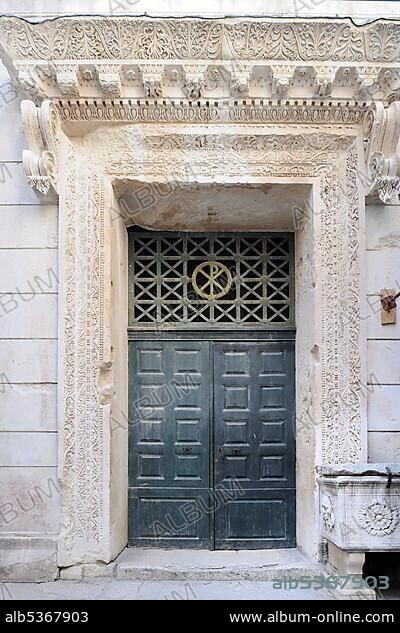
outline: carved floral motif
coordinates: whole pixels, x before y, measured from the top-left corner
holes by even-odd
[[[399,523],[400,515],[399,510],[388,503],[384,500],[380,499],[376,499],[363,505],[358,512],[358,520],[360,527],[370,534],[376,536],[384,536],[392,533],[396,528]]]
[[[238,21],[232,22],[220,20],[163,20],[136,18],[103,18],[95,17],[61,18],[56,21],[32,24],[15,17],[2,17],[1,22],[3,31],[2,42],[6,50],[22,59],[33,57],[39,59],[124,59],[128,58],[145,59],[221,59],[224,42],[231,57],[240,59],[321,61],[332,60],[345,62],[362,60],[387,62],[400,60],[400,25],[395,23],[375,24],[359,27],[344,21],[307,22],[279,21]]]
[[[95,550],[98,557],[107,557],[107,523],[104,519],[104,513],[108,507],[107,490],[103,481],[105,462],[105,434],[108,428],[107,415],[109,408],[104,406],[104,401],[99,385],[99,371],[107,360],[104,330],[105,290],[104,267],[104,218],[105,210],[103,181],[76,152],[67,140],[64,148],[65,174],[60,193],[60,204],[64,212],[60,217],[64,266],[60,282],[63,289],[62,317],[63,323],[61,342],[63,369],[59,376],[59,388],[63,409],[62,417],[63,455],[60,466],[62,475],[62,510],[60,552],[60,566],[91,560],[91,552]]]

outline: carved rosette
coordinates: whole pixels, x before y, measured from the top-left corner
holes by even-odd
[[[23,100],[21,106],[22,118],[29,149],[23,151],[23,162],[29,185],[40,194],[47,195],[51,188],[56,194],[58,191],[58,160],[60,133],[60,119],[58,111],[54,104],[48,100],[43,102],[40,107],[36,107],[32,101]]]
[[[384,500],[380,499],[376,499],[365,504],[359,509],[357,517],[360,527],[373,536],[384,536],[390,534],[395,530],[399,523],[400,517],[399,509],[394,507]]]

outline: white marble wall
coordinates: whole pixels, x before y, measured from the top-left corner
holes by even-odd
[[[363,315],[367,322],[368,339],[367,344],[368,382],[367,390],[368,398],[368,450],[370,462],[400,462],[400,308],[397,312],[397,324],[381,326],[379,291],[384,288],[400,289],[400,205],[385,206],[379,205],[369,205],[367,209],[367,301]]]
[[[11,0],[3,1],[0,4],[2,12],[20,15],[38,20],[62,14],[100,14],[107,13],[115,15],[141,15],[145,14],[153,16],[189,15],[200,16],[234,16],[241,15],[264,16],[303,17],[325,17],[350,16],[361,22],[374,20],[378,17],[394,18],[400,16],[400,9],[396,0],[375,2],[359,0],[267,0],[254,0],[250,3],[246,0],[205,0],[200,4],[192,0]]]
[[[57,445],[56,395],[57,368],[57,207],[40,201],[28,185],[21,164],[22,150],[26,145],[22,130],[19,99],[11,88],[6,70],[1,65],[0,70],[0,348],[0,539],[32,537],[37,545],[36,535],[52,537],[58,530]],[[45,543],[46,555],[52,553]],[[12,559],[1,564],[15,564]]]

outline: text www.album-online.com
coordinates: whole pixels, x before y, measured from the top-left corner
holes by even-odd
[[[282,611],[277,611],[272,613],[258,614],[229,614],[230,622],[270,623],[272,622],[279,623],[289,622],[294,623],[314,622],[325,623],[329,622],[336,623],[348,622],[352,623],[355,622],[390,623],[394,622],[394,613],[385,613],[381,614],[377,613],[366,613],[368,614],[335,612],[331,613],[321,613],[314,615],[303,613],[286,613]]]

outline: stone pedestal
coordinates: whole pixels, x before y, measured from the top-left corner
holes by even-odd
[[[328,465],[319,468],[320,506],[320,528],[322,537],[328,542],[328,555],[327,568],[330,573],[341,576],[361,576],[366,552],[378,552],[400,550],[400,468],[398,464],[358,464],[350,465],[344,464],[335,466]],[[360,599],[364,596],[365,590],[361,590]],[[355,592],[350,587],[347,592]],[[370,594],[370,590],[365,591]]]

